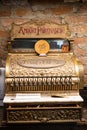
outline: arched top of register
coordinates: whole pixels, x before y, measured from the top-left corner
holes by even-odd
[[[41,21],[43,20],[39,21],[41,20],[31,20],[27,22],[22,24],[17,24],[13,23],[11,33],[11,40],[13,40],[15,38],[69,38],[71,34],[70,32],[67,24],[58,24],[54,22],[45,20]]]

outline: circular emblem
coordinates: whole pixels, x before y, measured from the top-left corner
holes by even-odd
[[[47,54],[50,48],[49,43],[45,40],[40,40],[36,42],[35,45],[35,51],[39,54]]]

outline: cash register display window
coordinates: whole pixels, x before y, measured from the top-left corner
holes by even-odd
[[[19,38],[17,38],[13,40],[12,43],[12,47],[10,47],[14,50],[18,49],[21,50],[19,49],[28,50],[26,49],[30,50],[28,49],[33,50],[34,50],[35,43],[40,40],[42,39],[40,38],[39,40],[38,38],[36,39],[26,38],[28,39]],[[49,39],[45,38],[41,40],[46,40],[48,42],[50,46],[50,50],[56,50],[61,52],[62,51],[68,52],[70,49],[70,44],[68,40],[66,39]]]

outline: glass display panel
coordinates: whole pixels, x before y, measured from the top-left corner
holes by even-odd
[[[51,50],[55,49],[65,51],[66,52],[70,50],[70,41],[69,43],[68,39],[51,39],[53,38],[49,39],[45,38],[41,39],[42,38],[38,39],[40,38],[35,39],[37,38],[33,39],[29,38],[31,39],[28,38],[24,39],[26,38],[21,38],[19,39],[17,38],[13,40],[11,46],[11,47],[13,50],[16,49],[25,49],[23,50],[28,49],[29,50],[30,49],[34,49],[35,43],[40,40],[45,40],[49,43],[50,47]]]

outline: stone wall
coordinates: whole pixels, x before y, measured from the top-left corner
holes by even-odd
[[[21,24],[28,21],[32,19],[35,20],[39,19],[42,20],[49,20],[56,23],[60,24],[64,24],[67,23],[69,27],[71,34],[70,38],[73,38],[74,40],[74,52],[75,54],[83,64],[84,66],[84,74],[85,72],[84,79],[84,84],[87,84],[87,2],[86,2],[87,0],[70,0],[70,3],[69,0],[43,0],[45,1],[39,0],[3,0],[1,1],[0,2],[0,67],[6,66],[5,65],[7,54],[7,42],[10,38],[10,35],[12,27],[12,23]],[[77,2],[74,2],[75,1]]]

